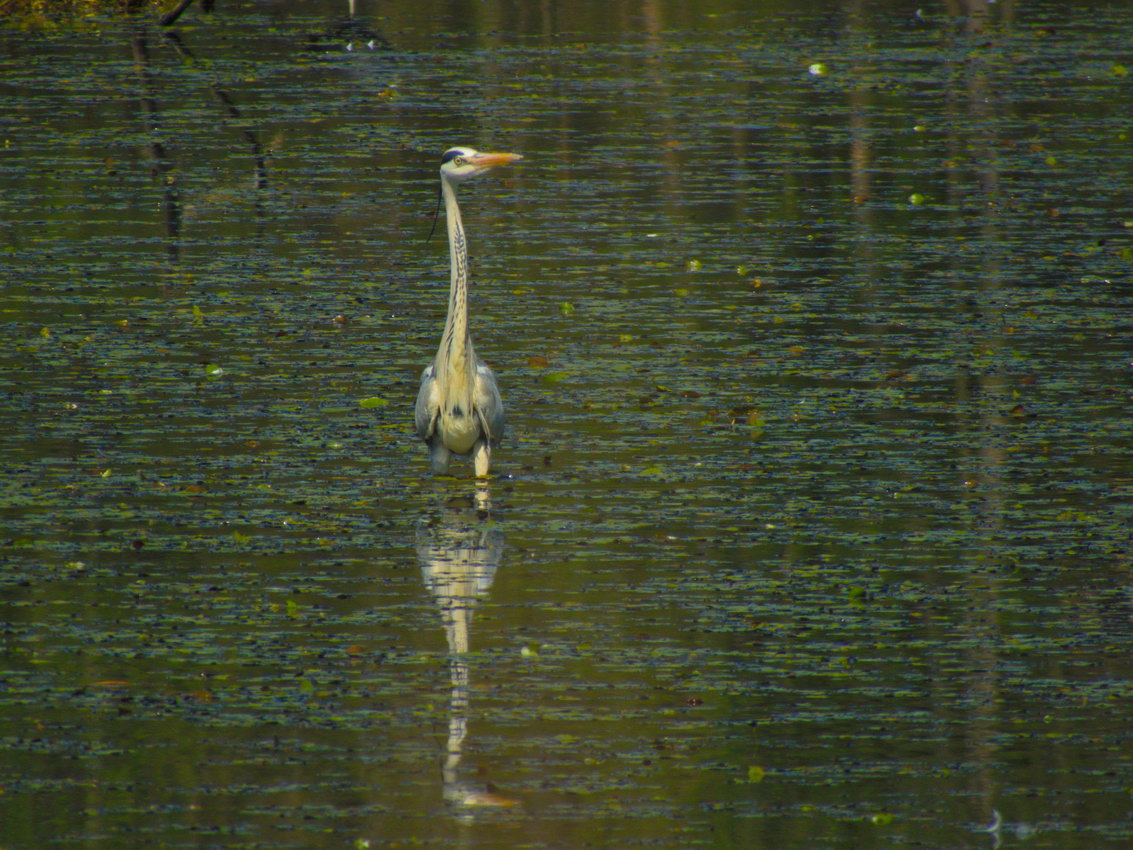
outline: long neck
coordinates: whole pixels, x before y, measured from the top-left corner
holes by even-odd
[[[438,367],[462,371],[471,367],[473,358],[471,343],[468,332],[468,256],[465,236],[455,190],[448,180],[442,178],[441,185],[445,205],[451,269],[449,302],[446,322],[437,356]]]

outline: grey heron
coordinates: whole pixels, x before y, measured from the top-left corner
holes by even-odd
[[[480,152],[468,147],[454,147],[443,153],[440,170],[441,192],[444,201],[450,254],[451,273],[447,318],[434,362],[423,370],[415,411],[415,430],[429,447],[433,474],[441,474],[447,471],[452,454],[472,456],[476,478],[488,477],[491,449],[498,442],[504,429],[504,410],[495,374],[475,353],[468,327],[468,260],[467,245],[456,195],[456,186],[497,166],[505,165],[523,158],[517,154]]]

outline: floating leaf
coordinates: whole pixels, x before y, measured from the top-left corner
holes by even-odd
[[[747,777],[749,782],[754,783],[759,783],[764,779],[766,772],[762,766],[754,765],[748,767]]]
[[[358,403],[362,408],[369,409],[378,408],[388,406],[390,402],[386,399],[378,396],[374,396],[360,399]]]
[[[569,302],[563,302],[559,307],[560,313],[565,316],[571,315],[575,310],[574,305]]]
[[[532,368],[545,368],[549,367],[549,362],[546,357],[538,356],[533,356],[528,358],[528,365]]]

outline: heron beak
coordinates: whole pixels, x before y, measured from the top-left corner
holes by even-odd
[[[506,165],[524,158],[518,154],[498,152],[492,152],[490,153],[478,153],[472,159],[472,163],[478,169],[486,169],[498,166]]]

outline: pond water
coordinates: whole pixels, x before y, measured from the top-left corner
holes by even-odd
[[[158,25],[159,8],[17,5],[0,26],[0,414],[3,418],[0,524],[0,847],[379,847],[1128,847],[1133,840],[1133,561],[1130,557],[1133,333],[1133,21],[1127,4],[772,2],[435,3],[220,2],[210,15],[192,5],[171,28]],[[479,353],[497,370],[510,421],[489,481],[477,484],[466,461],[435,479],[411,425],[418,375],[436,349],[447,299],[447,243],[430,232],[441,152],[455,143],[522,153],[525,160],[460,191],[473,268],[472,323]]]

